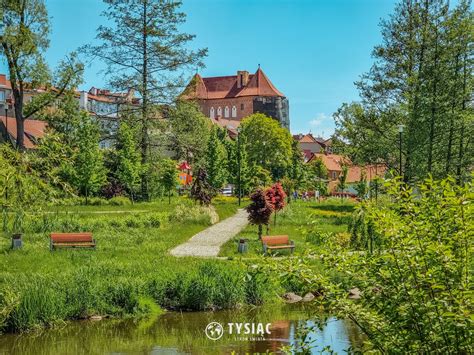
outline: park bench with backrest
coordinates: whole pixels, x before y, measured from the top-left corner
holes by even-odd
[[[82,232],[80,233],[51,233],[50,238],[50,251],[58,248],[96,248],[96,242],[93,238],[92,233],[88,232]]]
[[[262,239],[262,243],[264,254],[266,255],[269,250],[271,250],[290,249],[291,253],[292,253],[295,247],[294,243],[291,239],[290,241],[288,235],[280,235],[276,236],[263,236]]]

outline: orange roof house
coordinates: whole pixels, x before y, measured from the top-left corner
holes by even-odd
[[[309,163],[315,159],[321,159],[328,171],[329,189],[330,192],[335,192],[338,184],[338,179],[342,171],[342,165],[348,165],[348,172],[346,182],[349,185],[359,182],[363,172],[365,173],[367,182],[373,181],[376,177],[383,177],[387,171],[386,166],[381,164],[375,165],[369,165],[361,166],[353,164],[350,159],[344,156],[335,154],[323,154],[317,153],[312,155],[311,159],[307,162]]]
[[[199,105],[203,114],[216,121],[220,126],[236,130],[242,119],[254,113],[258,112],[263,113],[279,121],[283,127],[289,128],[289,107],[288,100],[283,93],[276,88],[260,67],[253,75],[246,71],[238,71],[236,75],[212,77],[203,77],[196,73],[180,97],[183,99],[196,101]]]
[[[24,144],[27,149],[34,149],[39,139],[41,139],[45,134],[47,126],[47,122],[36,120],[28,119],[24,121]],[[13,144],[16,142],[17,136],[16,118],[10,117],[6,118],[4,117],[0,117],[0,142],[8,140]]]

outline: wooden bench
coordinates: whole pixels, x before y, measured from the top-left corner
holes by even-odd
[[[88,232],[83,232],[81,233],[51,233],[50,238],[50,251],[58,248],[96,248],[96,242],[93,238],[92,233]]]
[[[263,249],[265,256],[269,250],[288,249],[290,249],[292,254],[295,247],[294,242],[290,240],[289,239],[288,235],[280,235],[278,236],[264,236],[263,235],[262,240]]]

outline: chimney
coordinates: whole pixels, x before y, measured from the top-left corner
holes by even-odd
[[[249,78],[249,72],[247,71],[238,71],[237,74],[237,88],[239,88],[239,89],[246,86],[248,84]]]
[[[83,91],[80,92],[79,107],[82,109],[87,110],[88,94],[87,92]]]
[[[98,89],[94,87],[93,87],[89,90],[89,94],[90,92],[91,94],[96,96],[97,94],[98,96]]]

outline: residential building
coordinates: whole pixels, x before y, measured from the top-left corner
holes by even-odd
[[[294,139],[299,142],[300,147],[304,154],[305,160],[306,162],[311,158],[313,154],[318,153],[326,152],[328,153],[332,153],[331,139],[325,139],[321,137],[314,137],[311,133],[305,134],[301,134],[293,135]]]
[[[352,163],[350,159],[344,156],[335,154],[325,153],[313,153],[307,163],[311,162],[315,159],[321,159],[328,172],[328,189],[330,193],[336,193],[339,181],[339,177],[342,173],[342,166],[345,165],[348,167],[348,172],[346,180],[347,189],[344,191],[350,194],[356,194],[355,185],[360,181],[363,174],[365,174],[365,178],[368,183],[378,177],[382,178],[386,172],[386,166],[381,164],[360,166]]]
[[[80,108],[87,111],[92,115],[97,118],[101,129],[101,137],[100,146],[103,148],[111,147],[114,141],[114,137],[119,125],[118,115],[128,111],[131,112],[134,108],[140,104],[140,99],[135,97],[133,89],[123,93],[115,93],[108,90],[93,87],[88,91],[75,91],[75,96],[77,97]],[[0,142],[7,140],[15,142],[16,138],[16,121],[14,109],[11,84],[4,74],[0,74],[0,117],[2,117],[2,121],[0,121]],[[34,120],[35,117],[25,120],[25,144],[26,148],[32,148],[43,135],[47,125],[45,121]],[[46,92],[42,89],[30,89],[25,91],[24,100],[25,103],[30,102],[34,96]],[[9,116],[8,120],[4,117]]]
[[[235,132],[241,121],[246,117],[257,112],[265,114],[279,121],[282,127],[289,128],[290,124],[289,113],[289,102],[285,95],[278,90],[259,67],[255,74],[251,74],[247,71],[238,71],[236,75],[213,77],[202,77],[196,73],[181,96],[182,98],[196,101],[204,115],[217,122],[220,126],[225,127]]]

